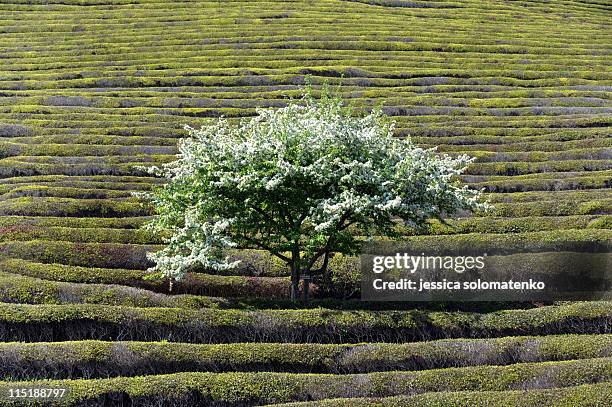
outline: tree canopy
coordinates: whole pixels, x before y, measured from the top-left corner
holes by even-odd
[[[301,100],[290,101],[286,107],[278,109],[258,109],[256,116],[233,125],[223,117],[199,129],[187,128],[191,136],[180,141],[178,159],[152,171],[168,181],[150,195],[158,216],[147,226],[154,230],[171,232],[164,249],[150,255],[156,265],[150,270],[174,279],[180,279],[195,266],[218,270],[237,266],[224,257],[224,250],[231,247],[247,247],[265,250],[285,261],[292,274],[292,298],[298,296],[300,278],[326,274],[329,257],[335,253],[356,254],[364,240],[373,236],[395,236],[395,226],[398,219],[419,228],[431,217],[444,217],[462,209],[470,210],[483,206],[479,201],[479,192],[461,184],[457,178],[473,160],[465,155],[454,157],[439,154],[433,149],[418,148],[407,138],[393,137],[394,125],[378,108],[362,116],[343,106],[342,99],[325,93],[317,100],[308,91]]]

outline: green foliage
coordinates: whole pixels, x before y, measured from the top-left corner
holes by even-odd
[[[575,303],[522,310],[506,310],[487,313],[416,310],[396,311],[342,311],[319,308],[307,310],[261,310],[253,311],[221,309],[135,308],[130,307],[81,304],[63,305],[30,305],[0,304],[0,341],[42,341],[93,339],[155,340],[166,339],[174,341],[207,342],[316,342],[411,341],[455,337],[488,337],[531,334],[536,335],[571,333],[604,333],[612,318],[610,302],[595,302]]]
[[[610,366],[591,361],[498,367],[480,365],[609,356],[610,303],[568,304],[538,308],[533,304],[391,303],[312,299],[309,311],[291,311],[299,306],[285,298],[245,298],[262,277],[283,277],[282,264],[259,251],[237,249],[228,255],[243,262],[239,269],[224,272],[225,281],[200,268],[204,279],[189,281],[195,292],[233,293],[241,297],[216,298],[181,294],[167,296],[167,283],[142,279],[148,266],[144,243],[159,241],[136,231],[151,212],[129,198],[134,191],[147,191],[164,181],[139,173],[135,165],[161,165],[177,152],[177,140],[189,134],[181,127],[186,123],[198,128],[223,115],[232,126],[259,108],[280,108],[299,96],[306,74],[311,76],[313,94],[318,97],[324,81],[338,86],[339,93],[359,114],[379,105],[397,122],[395,134],[446,154],[477,156],[477,163],[462,180],[486,191],[497,212],[442,224],[432,220],[428,233],[443,234],[439,244],[512,245],[523,239],[530,247],[558,250],[566,241],[603,242],[610,239],[610,132],[609,5],[604,1],[506,2],[445,0],[434,2],[394,0],[259,2],[128,0],[5,0],[0,5],[0,254],[17,257],[0,261],[1,301],[43,303],[42,308],[3,304],[0,332],[11,340],[52,340],[60,342],[0,343],[0,372],[8,380],[103,376],[107,379],[52,381],[53,386],[72,388],[64,405],[245,405],[304,400],[304,405],[376,406],[611,406]],[[352,256],[334,256],[330,261],[334,296],[350,296],[358,285],[358,264]],[[436,371],[312,376],[307,372],[349,373],[436,367]],[[156,343],[96,342],[62,342],[71,338],[129,339],[131,335]],[[525,335],[538,336],[414,342],[432,337]],[[45,405],[45,401],[3,401],[1,405]],[[438,237],[417,237],[419,247],[435,243]],[[317,327],[311,337],[300,336],[309,323]],[[163,341],[236,342],[215,345]],[[423,233],[410,228],[400,229],[407,236]],[[473,368],[448,371],[454,363]],[[2,382],[0,394],[17,383]],[[299,340],[314,342],[306,344],[276,343]],[[584,331],[606,335],[570,335]],[[271,369],[301,374],[270,373]],[[567,387],[598,380],[607,382]],[[179,282],[174,290],[188,292]],[[319,340],[344,344],[316,344]]]
[[[381,372],[366,374],[348,375],[298,374],[265,372],[259,373],[232,372],[228,373],[203,373],[191,372],[145,377],[117,377],[112,379],[15,382],[0,382],[0,391],[5,392],[9,386],[34,386],[43,384],[49,387],[64,386],[69,389],[67,397],[60,402],[64,406],[105,404],[118,395],[124,395],[139,403],[147,401],[170,406],[211,404],[223,406],[252,405],[293,401],[310,401],[330,398],[374,396],[384,394],[389,396],[422,394],[434,391],[450,392],[465,391],[501,391],[519,388],[532,390],[544,387],[563,386],[564,382],[576,385],[604,382],[610,379],[611,359],[607,358],[571,361],[517,364],[508,366],[490,366],[453,368],[415,372]]]
[[[29,197],[22,197],[0,201],[0,215],[20,215],[55,216],[92,217],[126,217],[145,216],[150,214],[150,210],[139,202],[105,200],[60,198],[43,197],[39,198]]]
[[[0,242],[11,241],[45,240],[56,241],[90,243],[114,243],[137,244],[157,244],[161,243],[161,236],[152,233],[147,231],[135,229],[95,228],[42,227],[21,224],[16,226],[0,227]]]
[[[36,261],[49,264],[81,266],[99,268],[113,268],[118,269],[141,270],[147,268],[146,253],[153,249],[157,246],[138,245],[111,243],[88,243],[57,241],[34,240],[25,242],[8,242],[0,243],[0,255]]]
[[[156,292],[167,293],[170,288],[165,280],[146,278],[150,276],[145,270],[73,266],[61,264],[50,264],[38,263],[16,259],[5,259],[0,261],[0,271],[54,281],[93,284],[120,284],[121,286],[136,287]],[[203,295],[221,297],[241,297],[278,298],[288,297],[289,278],[279,277],[222,276],[199,273],[191,273],[186,276],[184,280],[175,284],[172,293]],[[95,258],[96,252],[92,253],[92,257],[87,256],[86,249],[81,264],[97,260],[103,265],[120,252],[110,252],[110,259],[105,256],[109,253],[100,253],[105,257]],[[130,259],[123,258],[125,267],[130,265]],[[81,291],[89,291],[85,286]],[[116,260],[112,265],[119,266]],[[96,301],[84,301],[94,303]]]
[[[531,407],[550,406],[567,407],[584,406],[595,407],[607,405],[612,399],[612,385],[608,382],[602,383],[547,389],[523,390],[491,391],[432,392],[419,395],[378,398],[354,398],[332,399],[302,403],[275,404],[275,406],[290,407],[359,407],[363,406],[390,407],[402,407],[408,405],[418,407],[429,407],[433,406],[440,407],[461,407],[467,405],[485,405],[493,407],[505,407],[510,405],[518,407]]]
[[[508,365],[517,363],[612,357],[612,335],[561,335],[538,337],[513,337],[486,339],[457,339],[401,344],[376,343],[343,345],[325,344],[253,343],[225,344],[196,344],[161,342],[112,342],[84,341],[52,343],[0,343],[0,376],[8,380],[51,378],[66,378],[146,375],[190,371],[224,372],[229,371],[258,371],[338,373],[363,373],[381,371],[408,371],[484,365]]]
[[[286,263],[291,272],[291,298],[297,298],[300,275],[322,274],[329,281],[327,268],[330,254],[356,254],[362,243],[354,234],[394,236],[394,218],[418,227],[423,226],[427,219],[455,213],[460,210],[487,209],[486,205],[479,202],[479,192],[460,185],[456,177],[463,173],[472,159],[465,155],[454,158],[416,147],[408,139],[400,140],[393,137],[394,123],[386,119],[379,108],[367,115],[355,117],[350,109],[345,108],[340,97],[332,97],[325,91],[319,101],[306,91],[300,103],[292,102],[282,109],[257,110],[257,117],[232,127],[224,118],[198,130],[189,129],[191,137],[180,141],[177,160],[149,171],[166,179],[167,183],[149,195],[157,216],[147,225],[150,230],[172,233],[164,248],[150,256],[156,264],[151,270],[179,282],[189,270],[199,266],[209,269],[224,270],[234,268],[236,263],[222,257],[224,249],[231,247],[251,247],[266,250]]]
[[[101,228],[124,229],[138,229],[147,219],[147,217],[106,218],[47,217],[39,216],[4,216],[0,218],[0,227],[5,228],[19,226],[30,226],[43,228],[46,227],[85,228]]]
[[[37,278],[12,274],[0,271],[0,302],[9,303],[38,304],[68,304],[75,303],[131,306],[136,307],[163,307],[196,308],[224,306],[228,305],[221,299],[192,295],[181,295],[169,296],[152,292],[148,290],[132,288],[121,285],[107,285],[92,283],[78,284],[45,280]],[[0,270],[20,271],[10,267],[10,263],[0,265]],[[60,278],[68,280],[78,280],[78,276],[72,276],[62,274]],[[128,270],[126,279],[125,286],[130,283]],[[133,278],[132,285],[139,286],[138,281]],[[53,278],[51,271],[43,277]],[[57,269],[57,266],[48,266],[44,269]],[[151,284],[150,289],[162,289]],[[82,280],[87,280],[87,276],[81,276]],[[112,273],[108,278],[113,278]]]

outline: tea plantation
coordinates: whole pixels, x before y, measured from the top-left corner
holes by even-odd
[[[384,103],[384,110],[397,121],[397,137],[411,136],[415,144],[478,157],[462,180],[485,190],[495,210],[432,225],[428,236],[406,229],[405,236],[417,246],[467,244],[476,247],[524,244],[553,252],[569,242],[611,242],[612,230],[612,5],[609,1],[397,0],[246,1],[162,0],[2,0],[0,10],[0,406],[34,404],[33,400],[9,398],[9,388],[68,388],[64,398],[39,400],[37,405],[241,406],[245,405],[386,406],[597,406],[612,405],[612,302],[437,304],[362,303],[355,290],[359,279],[356,258],[334,256],[331,266],[336,283],[333,294],[318,294],[307,307],[290,302],[288,270],[264,253],[249,248],[230,253],[244,261],[236,271],[194,273],[168,293],[168,282],[146,279],[147,253],[159,247],[163,237],[139,229],[152,210],[132,195],[162,182],[136,167],[172,161],[185,124],[195,127],[220,115],[233,120],[253,115],[257,107],[279,107],[300,93],[307,76],[317,90],[322,83],[341,84],[337,91],[359,109]]]

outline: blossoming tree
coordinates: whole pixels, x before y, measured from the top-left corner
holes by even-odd
[[[394,124],[377,109],[366,115],[356,116],[344,107],[340,98],[325,95],[317,101],[308,93],[300,100],[280,109],[259,109],[254,117],[233,126],[222,118],[198,130],[188,128],[190,137],[180,141],[178,160],[151,171],[167,179],[167,183],[150,194],[158,216],[147,226],[155,231],[171,231],[166,247],[150,256],[156,264],[150,271],[161,273],[172,280],[179,280],[194,266],[220,270],[237,266],[224,257],[224,248],[245,247],[262,249],[283,260],[291,273],[291,298],[298,298],[300,280],[327,273],[328,260],[333,253],[353,254],[358,252],[363,239],[373,236],[395,236],[394,227],[399,220],[420,227],[430,218],[478,207],[479,192],[459,184],[456,178],[472,160],[466,156],[452,157],[436,154],[435,150],[415,147],[410,140],[393,138]],[[304,284],[305,299],[308,295],[308,284]]]

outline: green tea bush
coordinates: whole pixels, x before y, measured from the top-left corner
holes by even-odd
[[[568,407],[582,406],[595,407],[607,405],[612,401],[612,384],[605,382],[603,383],[591,384],[549,389],[523,390],[491,391],[433,392],[410,396],[400,396],[380,398],[347,398],[331,399],[312,402],[299,402],[283,404],[274,404],[275,406],[290,407],[360,407],[365,406],[388,407],[401,407],[409,405],[415,407],[446,406],[459,407],[469,405],[484,405],[492,407],[506,407],[510,405],[518,407],[536,407],[547,406]]]
[[[142,270],[148,267],[146,252],[154,250],[155,246],[108,243],[90,243],[55,241],[33,240],[25,242],[10,242],[0,243],[0,255],[35,261],[48,264],[59,264],[88,267]]]
[[[345,345],[273,343],[199,344],[153,342],[108,342],[92,341],[25,343],[0,343],[0,376],[6,380],[26,380],[50,378],[65,379],[164,374],[185,371],[223,372],[228,371],[263,371],[317,373],[363,373],[379,371],[408,371],[486,365],[508,365],[517,363],[612,357],[612,335],[560,335],[539,337],[512,337],[489,339],[458,339],[402,344],[388,344],[380,343]]]
[[[433,392],[477,391],[501,391],[519,388],[527,390],[551,387],[563,387],[565,382],[577,385],[605,382],[609,380],[612,361],[608,358],[571,361],[517,364],[509,366],[486,366],[442,369],[417,372],[384,372],[350,375],[299,374],[263,372],[259,373],[203,373],[191,372],[157,376],[119,377],[109,379],[17,382],[0,382],[0,391],[6,394],[9,387],[43,386],[68,388],[67,395],[61,402],[65,406],[89,406],[130,402],[140,404],[159,404],[167,406],[194,405],[240,406],[293,401],[311,401],[332,398],[378,397],[419,394]]]
[[[101,228],[124,229],[139,229],[148,218],[144,217],[101,218],[57,217],[29,216],[4,216],[0,218],[0,227],[28,226],[39,227],[55,227],[78,228]]]
[[[611,221],[611,216],[607,215],[570,215],[568,216],[529,216],[513,218],[487,217],[480,218],[476,217],[447,222],[445,224],[435,221],[430,222],[428,233],[437,234],[495,233],[519,233],[554,230],[594,228],[607,229],[606,225]],[[415,234],[417,232],[407,229],[405,235]],[[496,204],[496,210],[500,209]]]
[[[538,335],[570,333],[607,333],[612,317],[610,302],[601,301],[549,306],[534,309],[497,311],[483,314],[471,312],[443,312],[423,310],[389,311],[341,311],[325,309],[295,310],[260,310],[256,311],[204,309],[198,310],[171,308],[135,308],[116,306],[75,304],[71,305],[38,305],[0,304],[0,341],[56,341],[89,339],[158,341],[163,339],[175,341],[215,343],[226,342],[367,342],[383,342],[412,341],[459,337],[491,337],[515,335]]]
[[[149,216],[148,208],[136,206],[131,192],[150,190],[164,181],[139,174],[134,165],[160,164],[178,152],[177,141],[187,135],[184,124],[197,128],[222,115],[233,125],[259,108],[279,108],[298,97],[308,74],[316,98],[327,81],[361,114],[381,104],[397,123],[395,135],[447,154],[477,156],[477,163],[462,180],[477,189],[484,188],[496,209],[443,224],[432,220],[428,232],[399,227],[403,241],[418,248],[517,248],[560,251],[571,244],[610,246],[611,124],[609,1],[506,2],[393,0],[241,2],[134,0],[0,0],[0,257],[0,342],[0,351],[0,397],[15,386],[69,387],[66,400],[0,400],[0,405],[45,405],[242,406],[296,402],[309,406],[600,406],[612,405],[610,303],[423,303],[359,302],[360,269],[357,257],[335,255],[330,259],[331,283],[318,288],[318,297],[301,306],[285,298],[286,268],[261,251],[237,248],[228,255],[243,262],[237,270],[214,273],[201,267],[168,295],[168,282],[145,279],[146,251],[156,251],[159,238],[136,231]]]
[[[488,212],[487,215],[517,218],[529,216],[558,216],[581,215],[591,215],[608,213],[612,213],[612,198],[599,200],[578,202],[570,199],[566,200],[561,200],[537,202],[505,203],[497,203],[492,211]]]
[[[127,191],[120,191],[109,189],[87,189],[63,187],[51,187],[44,185],[29,185],[15,188],[8,192],[0,195],[0,200],[5,200],[24,197],[46,197],[67,198],[90,199],[101,199],[124,198],[128,198],[132,195]]]
[[[50,216],[99,217],[124,217],[145,216],[150,214],[150,209],[137,202],[105,200],[87,199],[55,198],[47,197],[36,198],[32,197],[24,197],[4,201],[0,201],[0,215],[27,215]]]
[[[166,280],[150,279],[144,270],[84,267],[55,264],[36,263],[14,259],[0,260],[0,271],[54,281],[79,283],[112,284],[119,284],[123,286],[136,287],[156,292],[169,293],[169,285]],[[283,298],[288,297],[289,279],[284,277],[219,276],[199,273],[191,273],[186,276],[184,281],[176,283],[171,292],[179,294],[190,294],[223,297],[238,297]],[[314,295],[318,293],[315,285],[311,285]],[[115,262],[115,266],[120,265]]]
[[[83,284],[78,284],[63,282],[49,281],[31,277],[11,274],[1,271],[0,276],[0,302],[11,303],[36,304],[69,304],[74,303],[112,305],[119,305],[139,307],[214,308],[220,306],[232,306],[222,299],[191,295],[179,295],[169,296],[145,290],[119,285],[107,285],[91,283]]]
[[[40,240],[59,241],[89,243],[107,243],[144,244],[157,244],[161,243],[161,236],[142,230],[128,229],[96,228],[39,227],[21,224],[23,225],[7,227],[0,227],[0,242],[10,241],[31,240]]]

